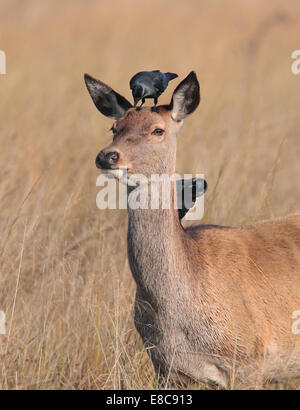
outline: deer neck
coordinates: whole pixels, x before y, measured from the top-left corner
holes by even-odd
[[[173,181],[170,186],[170,205],[169,209],[162,209],[162,203],[159,204],[159,209],[151,209],[150,205],[147,209],[132,209],[129,202],[128,211],[128,257],[132,273],[138,288],[144,295],[146,294],[153,299],[166,299],[166,295],[171,292],[173,287],[179,285],[176,276],[178,271],[182,271],[179,265],[183,263],[184,259],[183,240],[184,232],[179,221],[178,210],[174,208],[174,202],[175,198]],[[150,202],[150,192],[148,192],[148,197]]]

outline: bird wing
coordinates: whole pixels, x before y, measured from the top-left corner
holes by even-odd
[[[158,71],[153,72],[153,85],[156,90],[160,93],[162,93],[164,90],[165,89],[164,84],[163,77],[161,72],[157,70]]]

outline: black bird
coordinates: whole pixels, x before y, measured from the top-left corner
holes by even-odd
[[[164,91],[167,87],[170,80],[175,79],[179,75],[172,73],[163,73],[158,70],[152,71],[143,71],[136,74],[131,78],[130,82],[130,86],[134,100],[134,106],[135,108],[139,100],[143,100],[139,108],[141,108],[144,103],[146,98],[154,98],[154,109],[156,112],[156,106],[158,98]]]
[[[182,208],[178,209],[179,219],[182,219],[186,214],[194,205],[197,197],[202,196],[206,191],[207,187],[207,183],[204,179],[200,178],[194,178],[186,180],[184,179],[177,181],[177,199],[179,204],[181,200]]]

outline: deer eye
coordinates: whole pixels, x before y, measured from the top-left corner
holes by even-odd
[[[164,131],[163,129],[158,128],[156,129],[152,132],[152,135],[159,136],[163,135]]]

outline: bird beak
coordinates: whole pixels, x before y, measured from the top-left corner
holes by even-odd
[[[135,108],[139,100],[139,98],[134,98],[134,106]]]

